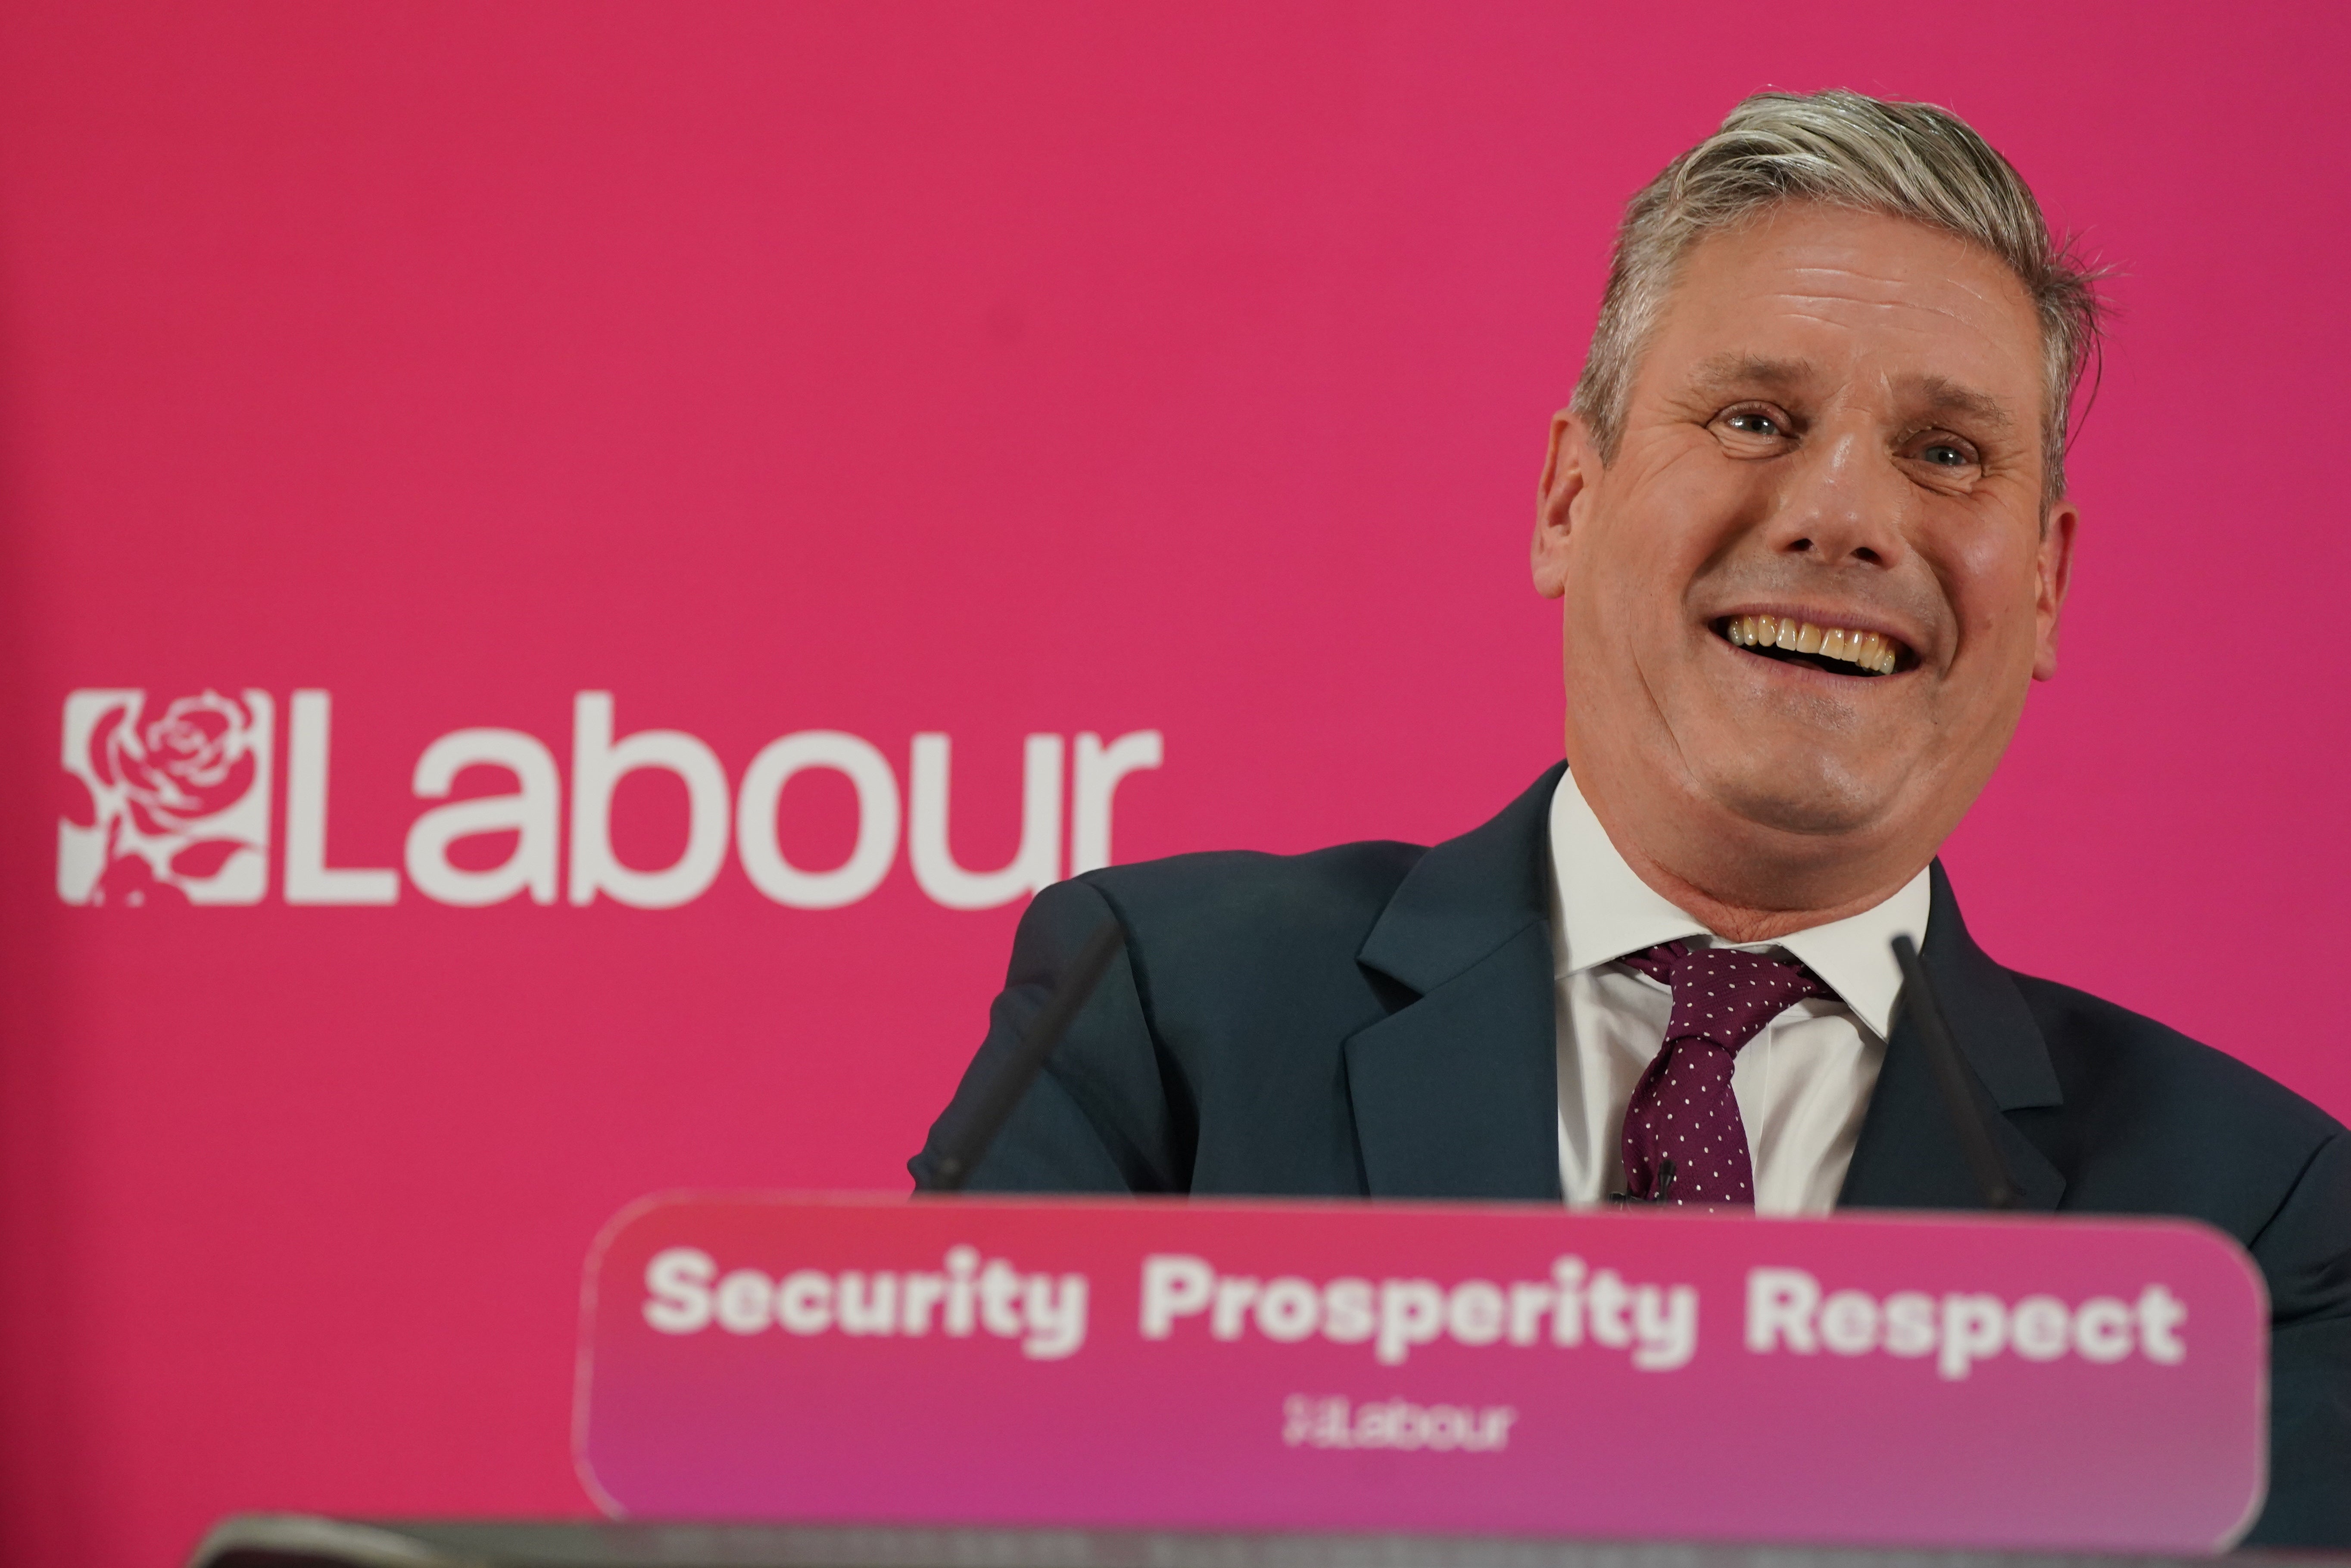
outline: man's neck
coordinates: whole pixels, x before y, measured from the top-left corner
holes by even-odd
[[[1662,866],[1631,844],[1618,845],[1628,867],[1646,885],[1727,942],[1737,944],[1766,942],[1865,912],[1898,892],[1911,879],[1906,877],[1840,903],[1796,909],[1762,909],[1723,900]]]
[[[1587,792],[1586,800],[1627,867],[1647,887],[1729,943],[1766,942],[1865,912],[1899,892],[1919,872],[1918,865],[1905,864],[1876,876],[1844,858],[1825,862],[1814,840],[1799,841],[1809,855],[1774,856],[1750,844],[1751,853],[1725,857],[1740,867],[1740,876],[1715,877],[1688,875],[1655,854]],[[1747,837],[1764,829],[1729,829],[1721,838]],[[1742,889],[1771,889],[1767,902]]]

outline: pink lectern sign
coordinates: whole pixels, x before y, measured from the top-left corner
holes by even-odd
[[[646,1200],[617,1217],[590,1255],[576,1443],[582,1477],[611,1512],[643,1517],[1450,1532],[1622,1538],[2181,1551],[2224,1547],[2251,1521],[2265,1484],[2265,1294],[2249,1260],[2220,1234],[2189,1223],[1938,1218],[1801,1221],[1492,1206],[684,1197]]]

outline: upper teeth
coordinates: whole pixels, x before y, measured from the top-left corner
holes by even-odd
[[[1822,627],[1807,621],[1768,615],[1748,615],[1732,618],[1726,625],[1724,635],[1736,645],[1746,647],[1771,647],[1851,662],[1874,674],[1891,673],[1896,667],[1902,646],[1878,633]]]

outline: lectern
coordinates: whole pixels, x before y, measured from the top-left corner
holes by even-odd
[[[793,1568],[1690,1568],[2017,1561],[2000,1552],[2126,1553],[2166,1561],[2227,1550],[2257,1517],[2266,1480],[2266,1297],[2258,1271],[2228,1237],[2185,1220],[1934,1215],[1780,1220],[1677,1210],[1567,1211],[1550,1205],[1044,1199],[946,1199],[682,1193],[632,1204],[599,1238],[587,1266],[574,1447],[580,1481],[614,1522],[354,1524],[281,1516],[227,1521],[198,1553],[202,1568],[280,1568],[292,1564],[767,1564]]]
[[[821,1529],[749,1525],[396,1522],[358,1523],[295,1516],[252,1515],[228,1519],[198,1548],[190,1568],[2195,1568],[2209,1559],[2150,1556],[2130,1559],[1968,1552],[1911,1552],[1391,1536],[1189,1534],[992,1530]],[[2263,1554],[2262,1562],[2283,1567],[2340,1568],[2351,1559],[2305,1554]]]

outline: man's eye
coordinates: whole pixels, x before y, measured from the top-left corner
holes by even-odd
[[[1750,410],[1738,412],[1727,416],[1725,423],[1734,430],[1763,436],[1777,436],[1783,433],[1776,421],[1769,414]]]
[[[1969,466],[1973,461],[1972,456],[1962,449],[1949,443],[1936,442],[1926,447],[1921,453],[1922,458],[1930,464],[1950,467]]]

